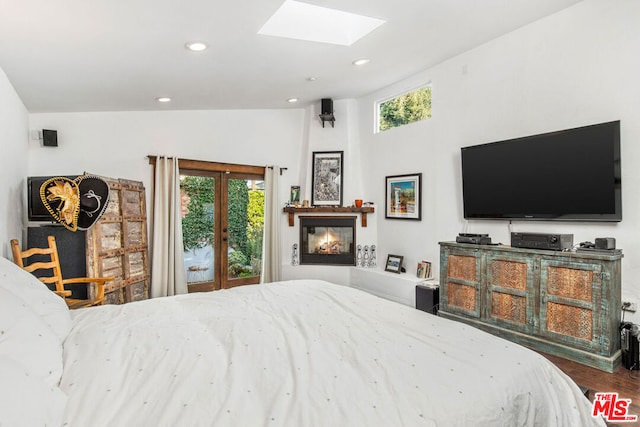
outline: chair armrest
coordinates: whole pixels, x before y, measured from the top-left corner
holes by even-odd
[[[75,278],[65,279],[62,281],[63,285],[66,284],[91,283],[95,283],[97,287],[95,294],[95,301],[100,301],[104,300],[104,283],[112,281],[116,279],[113,277],[101,277],[91,278],[85,277],[83,278]]]
[[[91,278],[85,277],[83,278],[74,278],[66,279],[62,280],[63,284],[67,284],[88,283],[93,283],[102,284],[102,285],[106,282],[112,281],[116,279],[113,277],[103,277]]]
[[[63,298],[71,296],[71,292],[72,293],[70,290],[58,291],[54,291],[56,290],[52,291],[58,295]]]

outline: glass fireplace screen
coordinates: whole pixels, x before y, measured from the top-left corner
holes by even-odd
[[[355,217],[301,217],[300,252],[300,264],[324,264],[355,265]]]

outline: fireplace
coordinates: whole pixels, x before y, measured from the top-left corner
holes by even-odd
[[[354,265],[355,265],[355,242],[356,216],[300,216],[300,264]]]

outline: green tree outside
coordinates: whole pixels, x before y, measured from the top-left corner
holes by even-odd
[[[247,237],[248,239],[247,252],[252,270],[254,275],[259,275],[261,271],[262,250],[264,226],[264,191],[258,190],[249,190],[248,218]]]
[[[233,179],[228,181],[229,202],[228,211],[229,258],[229,272],[232,277],[238,277],[259,275],[261,271],[262,239],[264,227],[264,192],[260,190],[248,190],[247,180]],[[187,212],[182,221],[184,250],[186,251],[214,245],[214,178],[198,176],[183,176],[181,182],[181,188],[187,196]]]
[[[229,248],[235,250],[239,251],[246,255],[247,252],[247,237],[248,215],[249,192],[246,180],[234,179],[228,180],[228,224]]]
[[[380,121],[379,126],[380,131],[427,119],[431,117],[431,87],[425,87],[417,90],[389,100],[379,105]]]
[[[180,187],[185,192],[189,199],[187,207],[189,211],[182,220],[183,238],[184,251],[201,248],[208,245],[213,245],[214,239],[214,178],[198,176],[183,176]]]

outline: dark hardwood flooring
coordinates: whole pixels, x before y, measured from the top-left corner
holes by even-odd
[[[622,366],[618,367],[613,374],[547,354],[541,353],[575,381],[577,384],[589,388],[588,398],[592,401],[596,392],[618,392],[620,398],[631,399],[631,403],[628,414],[637,415],[640,420],[640,371],[635,370],[630,371]],[[626,422],[617,424],[609,423],[608,425],[612,427],[620,427],[636,425],[640,425],[640,423],[630,423]]]

